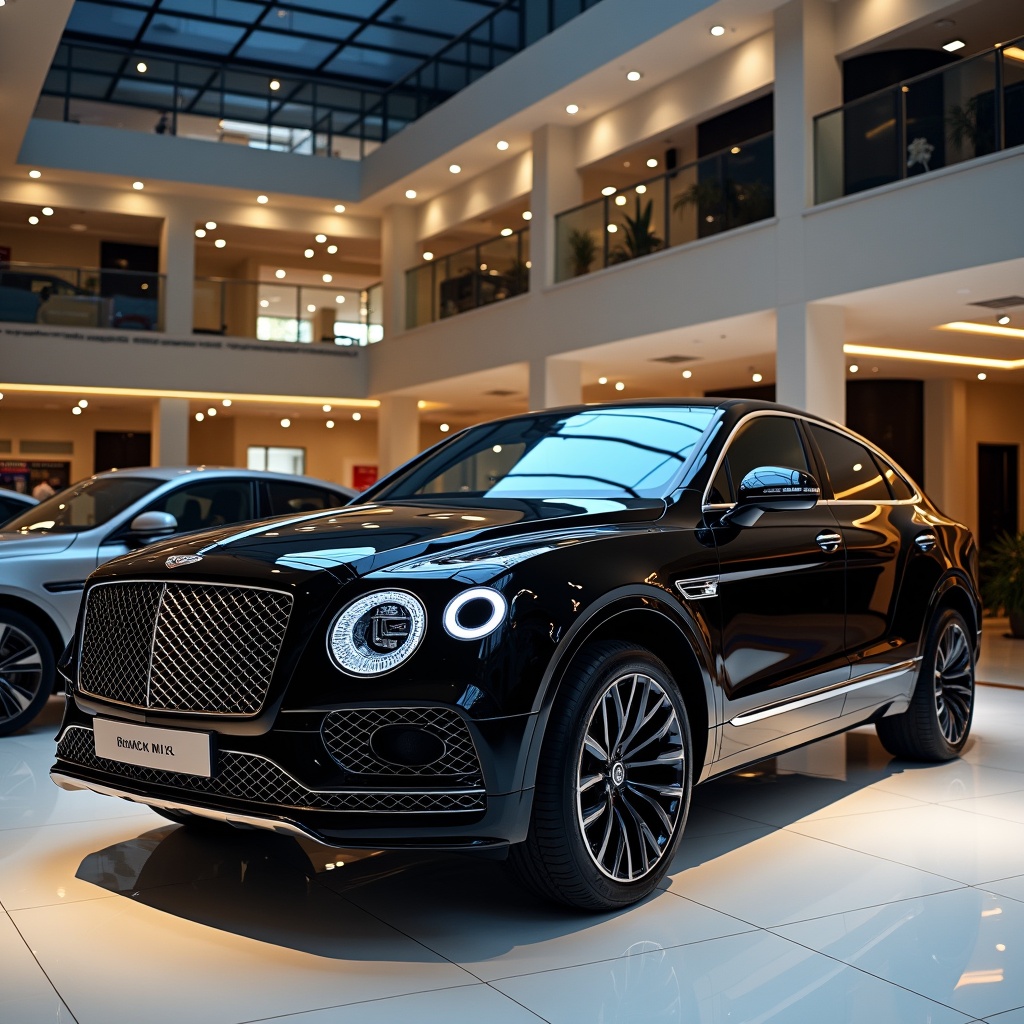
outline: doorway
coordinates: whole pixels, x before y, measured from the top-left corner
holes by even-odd
[[[101,472],[112,468],[145,467],[150,466],[151,454],[151,436],[149,432],[96,431],[94,446],[94,472]]]
[[[1002,534],[1016,535],[1019,529],[1018,510],[1018,481],[1019,445],[978,444],[978,502],[979,546],[983,550]]]

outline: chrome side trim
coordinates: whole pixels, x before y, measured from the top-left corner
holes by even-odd
[[[689,600],[701,600],[716,597],[719,583],[719,576],[713,576],[676,581],[676,586],[682,595]]]
[[[234,812],[226,812],[182,803],[157,797],[145,797],[100,784],[73,779],[58,772],[51,772],[51,778],[59,788],[69,791],[84,790],[141,804],[149,807],[175,810],[218,821],[242,829],[258,829],[301,838],[309,838],[325,845],[331,845],[315,833],[293,822],[275,820]]]
[[[824,689],[794,700],[768,705],[737,716],[728,723],[734,726],[743,726],[842,695],[900,676],[915,668],[922,658],[916,657],[868,674],[850,683],[844,683]]]

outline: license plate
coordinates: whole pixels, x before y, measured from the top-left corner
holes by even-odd
[[[138,725],[97,717],[94,721],[95,748],[97,756],[123,763],[209,778],[212,774],[212,734]]]

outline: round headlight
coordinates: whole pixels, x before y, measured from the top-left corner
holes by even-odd
[[[336,616],[328,634],[328,650],[335,663],[346,671],[358,675],[374,675],[389,672],[406,660],[415,652],[425,632],[426,618],[424,607],[414,595],[403,591],[386,590],[368,594],[353,601]]]
[[[464,591],[450,601],[444,612],[443,623],[446,630],[453,637],[465,640],[474,640],[482,638],[494,631],[504,619],[507,611],[507,604],[503,595],[494,589],[483,587],[475,587]]]

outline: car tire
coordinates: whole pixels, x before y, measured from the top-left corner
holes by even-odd
[[[974,708],[975,670],[974,649],[969,628],[960,612],[947,608],[939,611],[929,625],[917,680],[909,708],[903,713],[881,719],[875,724],[879,739],[888,752],[902,759],[930,762],[948,761],[958,756],[968,739]]]
[[[575,659],[561,685],[551,713],[541,751],[527,840],[510,849],[509,864],[519,881],[540,896],[581,910],[602,911],[626,907],[651,893],[667,871],[685,825],[692,786],[692,747],[686,707],[678,687],[667,667],[650,651],[627,643],[605,642],[585,647]]]
[[[15,732],[30,723],[39,713],[53,691],[55,675],[55,655],[46,634],[35,622],[21,613],[8,609],[0,609],[0,737]]]

